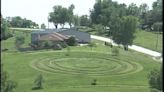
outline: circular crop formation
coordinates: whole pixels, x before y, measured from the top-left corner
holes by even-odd
[[[119,76],[131,74],[141,71],[143,69],[142,65],[141,65],[134,60],[131,60],[131,58],[127,58],[121,59],[116,56],[106,55],[108,54],[97,53],[93,53],[87,52],[89,53],[84,53],[80,52],[80,54],[72,52],[69,56],[65,56],[63,52],[63,55],[64,56],[60,56],[62,53],[60,53],[60,55],[44,57],[32,61],[31,64],[32,67],[37,70],[50,73],[59,74],[66,74],[77,75],[79,74],[91,76]]]

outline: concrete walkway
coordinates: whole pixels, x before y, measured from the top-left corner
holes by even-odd
[[[134,45],[130,46],[128,46],[128,48],[142,53],[149,55],[153,57],[160,57],[161,55],[161,53],[148,49],[138,46]],[[113,42],[114,41],[109,38],[101,37],[102,36],[91,35],[91,38],[94,39],[103,41],[107,42],[111,42],[113,45],[117,46],[117,44]],[[160,60],[162,61],[162,57]]]

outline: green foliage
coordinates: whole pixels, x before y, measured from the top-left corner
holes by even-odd
[[[15,44],[17,48],[21,48],[19,47],[24,44],[25,40],[25,37],[20,35],[21,36],[17,36],[15,39]]]
[[[9,79],[9,76],[7,72],[2,69],[2,66],[1,68],[1,92],[13,92],[16,87],[17,87],[17,83],[16,82]]]
[[[124,46],[128,45],[132,45],[134,37],[135,37],[134,34],[136,30],[137,20],[135,17],[131,16],[127,16],[125,17],[121,18],[123,19],[119,19],[118,24],[116,27],[116,29],[113,33],[112,35],[112,39],[118,44],[123,44]]]
[[[97,80],[95,78],[91,84],[92,85],[97,85]]]
[[[160,70],[154,69],[150,72],[148,76],[150,88],[160,90],[160,91],[163,90],[162,87],[162,67]],[[155,91],[153,92],[157,92],[159,91]]]
[[[157,22],[153,24],[153,31],[160,32],[162,32],[163,31],[162,26],[163,25],[162,22]]]
[[[2,18],[1,21],[2,21],[1,28],[1,40],[5,40],[11,37],[12,37],[12,35],[10,31],[9,30],[9,23],[6,21],[7,20]]]
[[[71,50],[69,46],[68,45],[67,50],[66,56],[69,56],[70,54],[70,50]]]
[[[104,45],[109,46],[112,48],[113,46],[111,42],[105,42]]]
[[[71,29],[73,22],[74,24],[74,16],[73,11],[75,7],[73,4],[71,4],[68,9],[68,21],[67,21],[69,24]]]
[[[73,18],[73,24],[76,26],[80,26],[80,17],[78,15],[74,15]]]
[[[65,23],[68,22],[71,28],[73,21],[73,13],[74,5],[72,4],[68,9],[59,5],[58,6],[54,6],[53,8],[53,12],[50,12],[49,15],[50,18],[49,19],[50,22],[53,22],[57,29],[58,24],[62,25],[64,28]]]
[[[11,26],[11,27],[15,27],[26,28],[38,28],[39,27],[38,24],[37,24],[34,22],[25,18],[24,19],[19,16],[14,16],[16,17],[9,17],[9,20],[8,20]]]
[[[44,23],[42,24],[41,25],[41,29],[46,29],[46,25]]]
[[[77,45],[77,42],[75,37],[71,36],[72,37],[68,37],[70,38],[66,40],[68,41],[66,41],[69,46],[73,46]]]
[[[60,50],[64,47],[60,46],[62,45],[58,43],[56,44],[54,44],[53,49],[56,50]]]
[[[112,50],[112,55],[117,56],[119,55],[119,51],[118,47],[113,47]]]
[[[40,73],[35,80],[34,83],[34,87],[31,89],[42,89],[43,87],[43,77]]]
[[[95,25],[93,25],[93,30],[97,32],[98,35],[101,35],[105,32],[104,27],[103,25],[99,24]]]
[[[43,45],[45,45],[42,47],[47,48],[51,48],[53,45],[54,44],[50,41],[45,41]]]
[[[91,25],[91,21],[87,15],[82,15],[80,18],[80,26],[90,26]]]
[[[96,47],[96,43],[95,42],[91,42],[87,45],[91,48],[91,51],[93,47]]]

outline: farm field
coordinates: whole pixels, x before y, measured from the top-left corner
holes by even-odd
[[[130,50],[125,52],[123,49],[119,48],[119,56],[113,56],[111,52],[111,48],[103,45],[103,42],[92,40],[97,43],[97,46],[92,48],[87,46],[82,46],[70,47],[70,51],[67,51],[67,48],[60,50],[43,50],[37,51],[19,52],[10,48],[14,48],[14,39],[11,38],[1,43],[3,48],[3,46],[8,46],[9,51],[3,52],[1,57],[4,69],[9,73],[10,78],[18,83],[18,87],[16,88],[15,92],[149,92],[149,88],[147,76],[150,71],[154,68],[159,68],[161,64],[155,61],[150,57],[146,55],[136,52]],[[40,74],[42,74],[44,79],[43,89],[39,90],[31,90],[34,84],[35,78]],[[91,84],[95,78],[97,81],[97,85],[91,85]],[[29,40],[26,40],[28,44]]]

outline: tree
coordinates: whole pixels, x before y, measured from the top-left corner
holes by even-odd
[[[163,88],[162,87],[162,67],[160,70],[156,69],[153,69],[148,75],[149,83],[151,90],[154,90],[154,89],[158,90],[162,92]],[[157,92],[158,91],[156,91],[156,92]],[[155,91],[154,91],[154,92],[155,92]]]
[[[69,16],[68,17],[69,13],[68,15],[68,9],[63,7],[59,5],[58,6],[54,6],[53,8],[53,12],[50,12],[49,15],[50,16],[49,21],[54,23],[54,24],[57,29],[58,24],[62,25],[63,28],[66,22],[68,22]]]
[[[78,15],[74,15],[73,18],[73,22],[74,26],[79,26],[80,24],[80,17]]]
[[[41,29],[45,29],[46,27],[46,26],[43,22],[41,25]]]
[[[9,79],[9,76],[7,72],[3,70],[2,65],[1,67],[1,92],[13,92],[16,87],[17,87],[17,83],[16,82]]]
[[[74,16],[73,11],[75,7],[73,4],[71,4],[68,9],[68,22],[70,26],[71,29],[72,26],[73,21],[74,23]]]
[[[42,89],[43,87],[43,77],[40,73],[35,80],[34,83],[35,84],[33,88],[32,87],[33,91],[35,89]]]
[[[91,22],[88,16],[86,15],[82,15],[80,18],[80,26],[90,26],[91,24]]]
[[[103,25],[99,24],[95,25],[97,24],[93,25],[93,28],[98,34],[99,35],[103,34],[105,32],[104,27]]]
[[[2,23],[1,21],[2,25],[1,23],[1,40],[5,40],[11,37],[12,37],[12,35],[9,30],[9,24],[6,19],[2,18],[1,19]]]
[[[116,29],[113,33],[112,35],[112,39],[118,44],[122,44],[124,46],[125,50],[128,50],[128,45],[132,45],[134,37],[134,35],[136,28],[137,22],[137,18],[132,16],[127,16],[125,17],[124,17],[120,19],[118,19]]]
[[[127,15],[131,15],[136,17],[140,16],[138,15],[139,13],[139,8],[135,5],[137,4],[131,3],[128,8],[127,11]]]
[[[25,39],[24,36],[17,36],[15,39],[15,44],[17,48],[20,48],[21,45],[24,44]]]
[[[9,23],[10,23],[11,27],[15,27],[26,28],[37,28],[38,26],[39,25],[34,22],[25,18],[21,18],[20,16],[16,16],[14,17],[9,18],[11,17],[9,17],[7,18]]]

